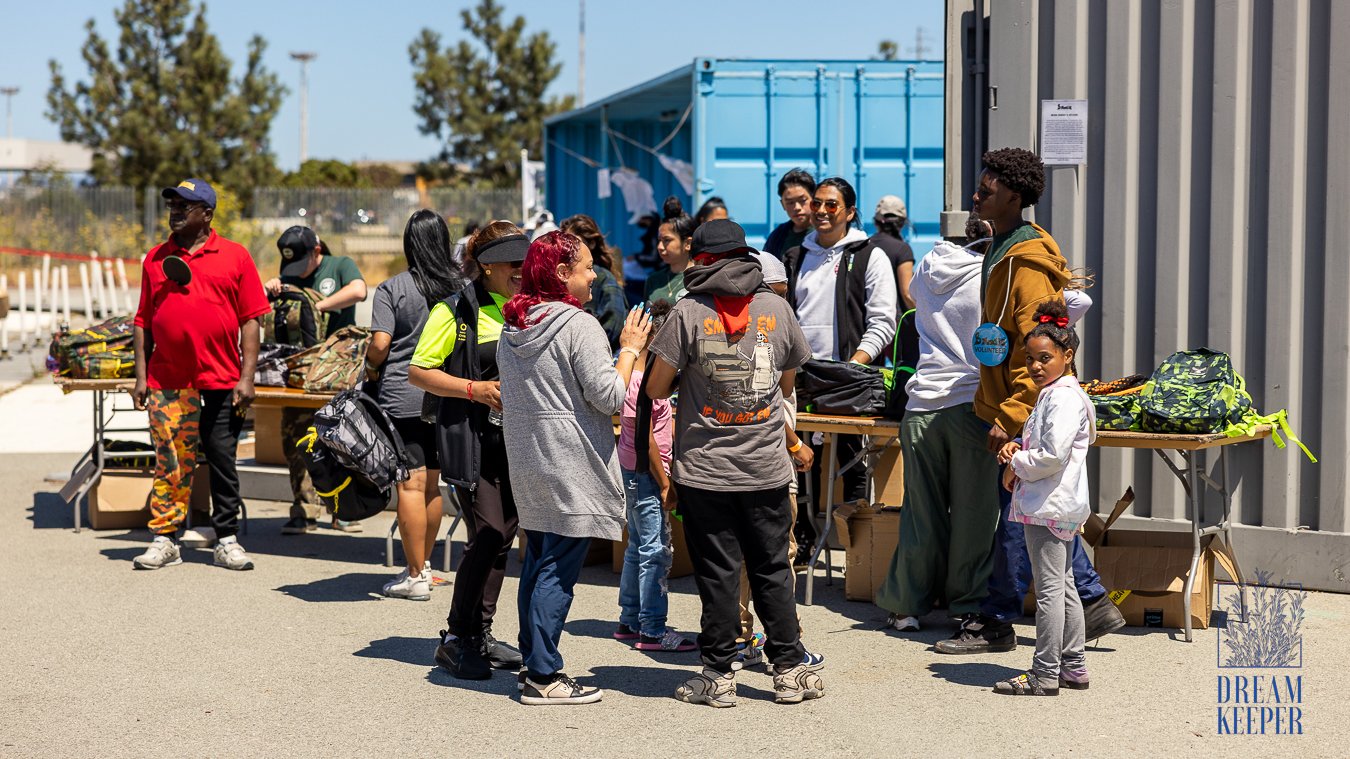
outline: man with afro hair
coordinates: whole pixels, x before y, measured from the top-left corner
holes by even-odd
[[[974,213],[992,225],[994,235],[985,252],[982,271],[982,321],[998,325],[1007,335],[1007,354],[997,366],[982,365],[974,405],[977,416],[990,426],[985,443],[991,457],[1007,442],[1018,437],[1037,400],[1038,390],[1027,370],[1024,339],[1036,325],[1035,313],[1041,303],[1062,298],[1071,275],[1056,242],[1045,229],[1023,219],[1023,210],[1038,203],[1045,186],[1043,163],[1035,153],[1019,148],[1004,148],[983,154],[984,169],[972,200]],[[999,487],[1003,510],[995,536],[994,563],[981,613],[965,617],[955,637],[938,642],[936,649],[941,653],[960,654],[1007,651],[1017,646],[1012,622],[1020,617],[1031,574],[1030,564],[1021,530],[1007,527],[1008,492]],[[1074,578],[1084,609],[1087,639],[1092,640],[1125,625],[1078,541],[1074,539]]]

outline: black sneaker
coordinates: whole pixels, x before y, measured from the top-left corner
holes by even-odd
[[[1015,630],[1011,624],[983,618],[978,615],[966,615],[957,633],[951,638],[936,642],[935,650],[940,653],[955,655],[1004,652],[1015,650],[1017,644]]]
[[[1084,605],[1085,641],[1092,641],[1118,630],[1125,626],[1126,622],[1114,602],[1110,600],[1109,594],[1105,594],[1094,602]]]
[[[604,692],[598,688],[582,686],[564,673],[558,672],[540,682],[527,676],[521,696],[521,703],[527,705],[586,704],[601,701]]]
[[[482,654],[492,669],[519,669],[523,663],[523,658],[519,651],[512,647],[499,641],[493,637],[490,631],[485,631],[482,640]]]
[[[491,677],[491,668],[488,661],[482,653],[483,643],[481,639],[473,638],[465,639],[460,637],[445,643],[446,631],[441,631],[442,643],[436,648],[435,661],[456,678],[471,680],[483,680]]]

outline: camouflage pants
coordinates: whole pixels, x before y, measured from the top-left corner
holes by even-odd
[[[309,427],[313,424],[314,411],[310,409],[288,408],[282,410],[281,431],[289,471],[293,502],[290,512],[290,518],[318,519],[322,511],[320,502],[316,494],[302,456],[296,446],[297,441],[306,435]]]
[[[191,497],[193,473],[196,467],[202,402],[200,392],[194,389],[179,390],[151,390],[146,400],[152,441],[156,452],[156,463],[150,503],[152,517],[148,525],[151,532],[157,534],[173,534],[186,519]]]

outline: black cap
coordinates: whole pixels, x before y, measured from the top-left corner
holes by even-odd
[[[320,242],[317,235],[312,229],[302,226],[293,226],[284,231],[277,241],[277,245],[281,255],[280,276],[302,277],[306,274],[308,267],[308,256]]]
[[[693,235],[691,251],[693,255],[707,254],[720,255],[741,252],[754,253],[755,249],[747,245],[743,228],[735,222],[728,219],[717,219],[706,222],[698,227]]]
[[[215,191],[205,180],[198,178],[191,178],[181,181],[176,187],[164,188],[161,192],[161,196],[166,199],[181,198],[190,202],[200,202],[209,208],[214,209],[217,204],[217,197]]]
[[[510,234],[483,244],[477,248],[475,256],[480,264],[507,263],[524,261],[529,247],[529,240],[524,234]]]

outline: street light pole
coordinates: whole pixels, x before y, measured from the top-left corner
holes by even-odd
[[[579,15],[578,67],[578,84],[577,107],[584,106],[585,102],[585,0],[580,0]]]
[[[317,57],[317,52],[291,52],[289,57],[300,62],[300,131],[299,164],[302,165],[307,159],[308,91],[308,81],[307,72],[309,62]]]
[[[12,102],[12,97],[19,92],[20,87],[14,86],[7,86],[5,87],[0,87],[0,94],[4,94],[6,101],[6,139],[13,139]]]

